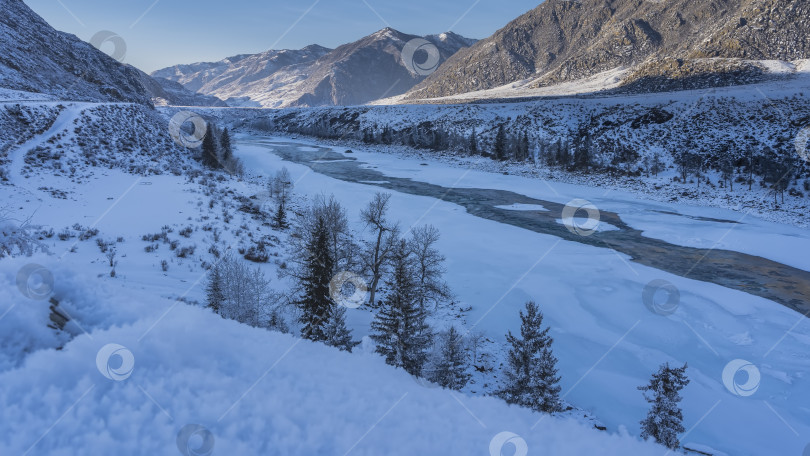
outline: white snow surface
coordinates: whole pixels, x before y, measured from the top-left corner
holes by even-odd
[[[205,309],[183,304],[171,308],[171,302],[130,285],[101,287],[94,276],[70,270],[69,266],[43,257],[2,262],[0,266],[4,313],[11,302],[17,306],[2,323],[4,335],[14,326],[48,337],[42,324],[42,303],[20,299],[14,284],[15,270],[30,260],[52,267],[59,284],[57,295],[71,294],[78,304],[74,316],[96,320],[61,350],[40,350],[28,356],[22,368],[0,371],[0,415],[0,454],[64,455],[68,454],[177,455],[176,435],[186,424],[201,424],[214,435],[214,454],[361,455],[486,454],[492,437],[505,430],[520,435],[533,453],[584,455],[659,455],[662,448],[635,439],[590,429],[573,420],[547,419],[531,430],[540,415],[489,397],[477,397],[419,386],[407,373],[386,366],[378,355],[363,353],[349,354],[293,337],[224,320]],[[97,370],[96,355],[108,343],[120,344],[131,351],[135,363],[130,377],[120,381],[108,379]]]
[[[619,88],[624,80],[633,73],[634,68],[620,66],[580,79],[548,85],[537,86],[537,83],[542,81],[544,77],[532,78],[513,82],[489,89],[469,92],[442,97],[424,99],[419,101],[433,102],[462,102],[476,100],[507,99],[513,98],[570,96],[584,94],[593,94]],[[805,79],[801,82],[806,85],[806,81],[808,70],[808,59],[801,59],[792,62],[779,60],[742,60],[762,68],[768,73],[775,76],[798,76]],[[406,94],[373,101],[369,105],[385,105],[406,102]],[[733,90],[741,88],[736,86]],[[768,82],[763,84],[773,84]]]

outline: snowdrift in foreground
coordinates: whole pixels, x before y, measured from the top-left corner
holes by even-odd
[[[24,330],[28,337],[42,338],[16,368],[3,367],[0,376],[0,454],[66,455],[71,454],[211,454],[182,452],[178,448],[178,434],[183,448],[213,447],[214,454],[252,455],[263,454],[339,455],[498,454],[500,441],[506,441],[502,454],[512,454],[524,439],[529,454],[580,455],[661,455],[662,447],[627,436],[597,431],[575,421],[553,418],[510,406],[493,397],[475,398],[421,385],[403,371],[387,367],[380,357],[365,352],[350,354],[289,336],[226,321],[206,310],[184,304],[157,306],[132,297],[132,293],[116,293],[95,287],[95,281],[43,257],[35,258],[54,272],[55,297],[73,302],[76,322],[103,309],[112,316],[84,322],[84,329],[60,350],[45,348],[58,339],[46,335],[46,331]],[[47,313],[35,309],[47,308],[47,301],[25,298],[9,281],[31,258],[0,262],[4,293],[0,308],[2,334],[11,322],[31,328],[47,325]],[[5,359],[14,359],[21,346],[2,340]],[[118,310],[122,326],[108,325]],[[135,311],[144,311],[142,319],[132,320]]]

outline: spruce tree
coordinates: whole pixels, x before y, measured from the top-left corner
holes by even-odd
[[[223,281],[220,267],[217,263],[208,273],[208,283],[206,289],[206,307],[212,309],[215,313],[220,314],[221,309],[225,300]]]
[[[283,229],[287,227],[286,215],[285,202],[285,198],[279,198],[278,205],[274,218],[274,221],[276,228]]]
[[[215,140],[213,131],[209,131],[205,136],[202,143],[202,161],[203,165],[211,169],[216,169],[220,168],[218,157],[217,145]]]
[[[528,133],[524,131],[523,135],[520,142],[520,150],[521,156],[520,160],[523,161],[527,160],[529,157],[529,151],[530,147],[529,142]]]
[[[431,339],[430,328],[426,322],[427,312],[419,306],[416,297],[411,254],[406,242],[403,240],[398,242],[392,254],[392,265],[391,277],[387,282],[390,292],[384,301],[380,310],[371,324],[372,333],[371,337],[377,344],[376,351],[384,356],[387,363],[394,366],[403,368],[414,376],[421,377]]]
[[[331,280],[331,272],[333,268],[333,260],[330,255],[327,230],[323,218],[318,218],[314,227],[310,242],[307,247],[308,255],[306,260],[304,276],[301,278],[303,294],[297,303],[301,311],[299,322],[303,325],[301,330],[303,338],[319,341],[325,340],[324,327],[332,306],[335,305],[330,295],[329,285]]]
[[[470,155],[478,155],[478,142],[475,128],[474,127],[470,138],[469,145],[469,149]]]
[[[495,139],[494,150],[495,158],[498,160],[506,160],[507,139],[504,127],[503,125],[499,125],[497,133]]]
[[[435,383],[443,387],[455,390],[460,390],[466,385],[471,375],[467,372],[468,368],[467,358],[461,334],[452,326],[445,336],[441,346],[441,351],[439,360],[434,371],[431,376],[430,380]]]
[[[543,316],[535,302],[529,301],[526,305],[526,313],[520,311],[521,325],[520,338],[513,336],[510,330],[506,337],[507,341],[511,346],[508,356],[508,368],[505,372],[506,385],[496,394],[508,403],[520,405],[538,411],[551,413],[561,410],[560,388],[556,365],[557,360],[552,353],[551,346],[553,340],[548,334],[549,328],[542,329]]]
[[[345,319],[346,315],[346,308],[339,305],[333,305],[326,323],[323,330],[324,332],[326,345],[332,346],[344,351],[351,352],[352,348],[359,343],[352,340],[351,331],[347,328]]]
[[[683,418],[679,403],[682,399],[678,392],[690,382],[685,374],[688,365],[678,368],[670,368],[668,363],[664,363],[652,377],[648,385],[637,388],[645,392],[644,396],[646,401],[652,405],[645,419],[640,422],[642,431],[641,436],[644,440],[652,436],[657,443],[661,444],[671,449],[677,449],[680,445],[678,434],[684,432],[684,428],[682,424]]]
[[[220,143],[222,158],[222,163],[228,163],[232,159],[233,155],[232,143],[230,136],[229,131],[226,127],[223,131],[220,137]]]

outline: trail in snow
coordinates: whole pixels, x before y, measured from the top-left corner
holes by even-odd
[[[10,160],[8,177],[10,182],[14,185],[35,195],[35,190],[27,187],[22,174],[22,170],[25,164],[25,157],[28,152],[40,145],[57,134],[67,129],[79,116],[83,111],[89,107],[97,105],[93,103],[66,103],[64,111],[63,109],[49,129],[45,132],[14,148],[9,152]]]

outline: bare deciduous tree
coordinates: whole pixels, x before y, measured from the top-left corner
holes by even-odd
[[[416,285],[417,300],[423,308],[429,305],[437,306],[440,300],[450,297],[449,286],[441,279],[445,271],[444,265],[445,257],[434,247],[440,237],[439,229],[431,225],[425,225],[412,229],[411,234],[410,247],[414,254],[415,261]]]
[[[382,275],[384,266],[399,237],[399,230],[397,224],[390,222],[387,216],[391,194],[377,192],[366,208],[361,211],[361,218],[372,232],[373,238],[366,242],[364,257],[364,265],[371,279],[369,290],[369,304],[374,305],[377,288]]]
[[[284,201],[286,201],[293,188],[294,182],[293,184],[292,178],[287,168],[285,167],[279,170],[271,181],[271,196],[274,195]]]

